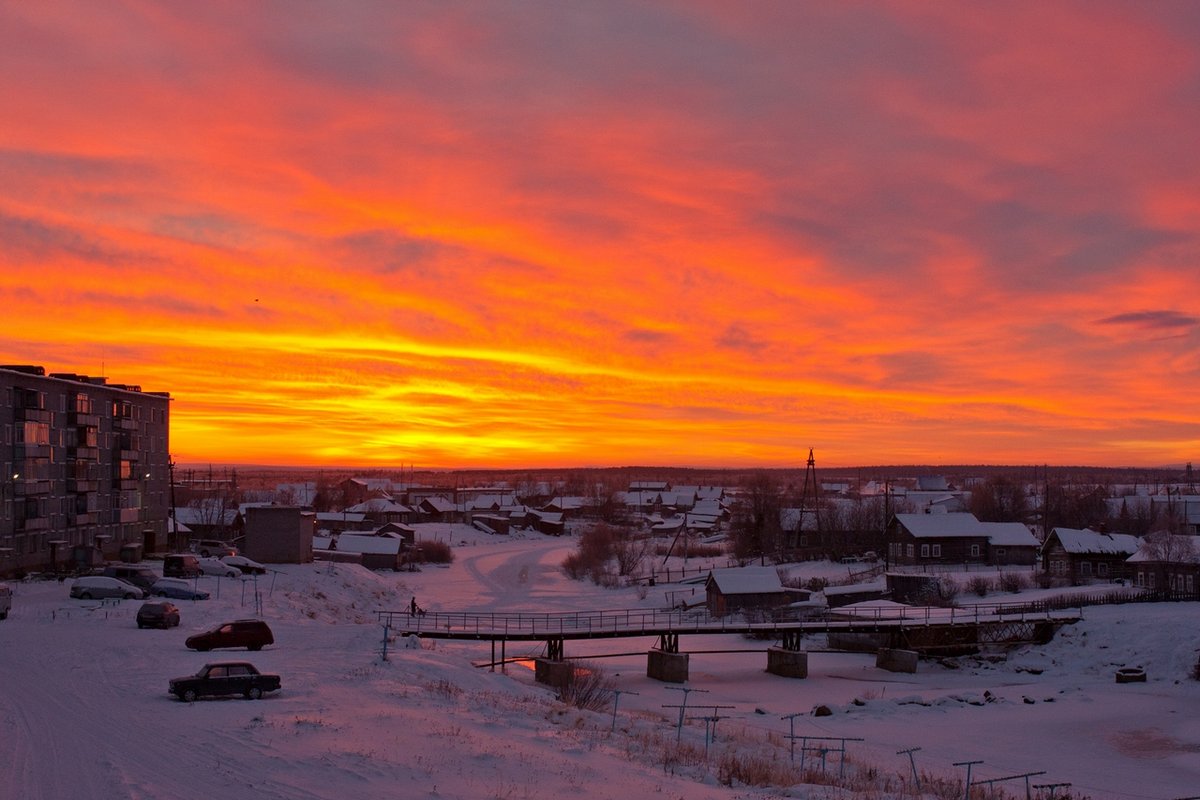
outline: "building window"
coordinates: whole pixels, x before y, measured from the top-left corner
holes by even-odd
[[[1097,575],[1101,577],[1107,577],[1109,570],[1109,566],[1106,562],[1102,562],[1097,565]]]
[[[1145,587],[1145,575],[1143,571],[1139,570],[1136,576],[1136,585],[1139,587]]]
[[[914,548],[914,544],[910,543],[906,546],[907,558],[913,558],[915,550]]]
[[[1092,567],[1091,562],[1081,561],[1079,565],[1079,571],[1082,576],[1090,576],[1092,571]]]
[[[980,546],[977,544],[972,544],[970,547],[970,557],[976,558],[980,556]]]
[[[1188,574],[1186,577],[1186,591],[1192,594],[1195,590],[1194,585],[1194,575]]]
[[[920,552],[922,558],[928,558],[930,554],[930,548],[928,544],[922,544]]]
[[[1148,580],[1147,584],[1148,588],[1152,589],[1156,588],[1156,578],[1154,572],[1150,572],[1148,575]]]
[[[935,558],[941,558],[941,544],[933,544],[932,547],[932,556]]]

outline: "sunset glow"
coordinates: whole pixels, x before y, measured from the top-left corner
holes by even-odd
[[[813,446],[824,465],[900,463],[1179,464],[1200,456],[1200,12],[1192,2],[941,4],[544,2],[160,3],[0,3],[0,362],[89,374],[172,394],[171,452],[179,462],[456,467],[623,465],[796,466]]]

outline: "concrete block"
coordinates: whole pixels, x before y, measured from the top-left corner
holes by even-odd
[[[785,677],[802,679],[807,677],[807,652],[787,650],[773,645],[767,650],[768,655],[767,672],[773,674]]]
[[[882,648],[878,651],[876,667],[893,672],[916,673],[919,655],[916,651],[886,648]]]
[[[574,680],[574,666],[570,661],[554,660],[543,658],[535,658],[535,681],[559,689],[565,688]]]
[[[689,655],[685,653],[668,653],[656,648],[648,651],[647,676],[660,681],[676,683],[684,683],[688,681],[689,667]]]

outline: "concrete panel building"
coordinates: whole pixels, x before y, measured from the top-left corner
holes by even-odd
[[[100,552],[104,558],[116,559],[126,545],[140,544],[145,552],[161,552],[173,546],[167,539],[170,506],[169,395],[164,392],[145,392],[137,385],[109,383],[106,378],[66,373],[46,373],[42,366],[0,366],[0,542],[0,576],[33,571],[71,569],[75,554]]]

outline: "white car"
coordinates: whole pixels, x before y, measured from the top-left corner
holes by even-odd
[[[142,589],[118,578],[99,576],[84,576],[74,580],[70,590],[70,597],[84,599],[120,598],[125,599],[144,599],[144,593]]]
[[[200,569],[204,575],[227,577],[233,578],[242,576],[242,571],[236,567],[225,563],[218,558],[210,557],[198,559]]]
[[[267,570],[265,566],[255,561],[244,556],[239,555],[227,556],[220,559],[225,564],[236,567],[242,572],[246,574],[265,574]]]

